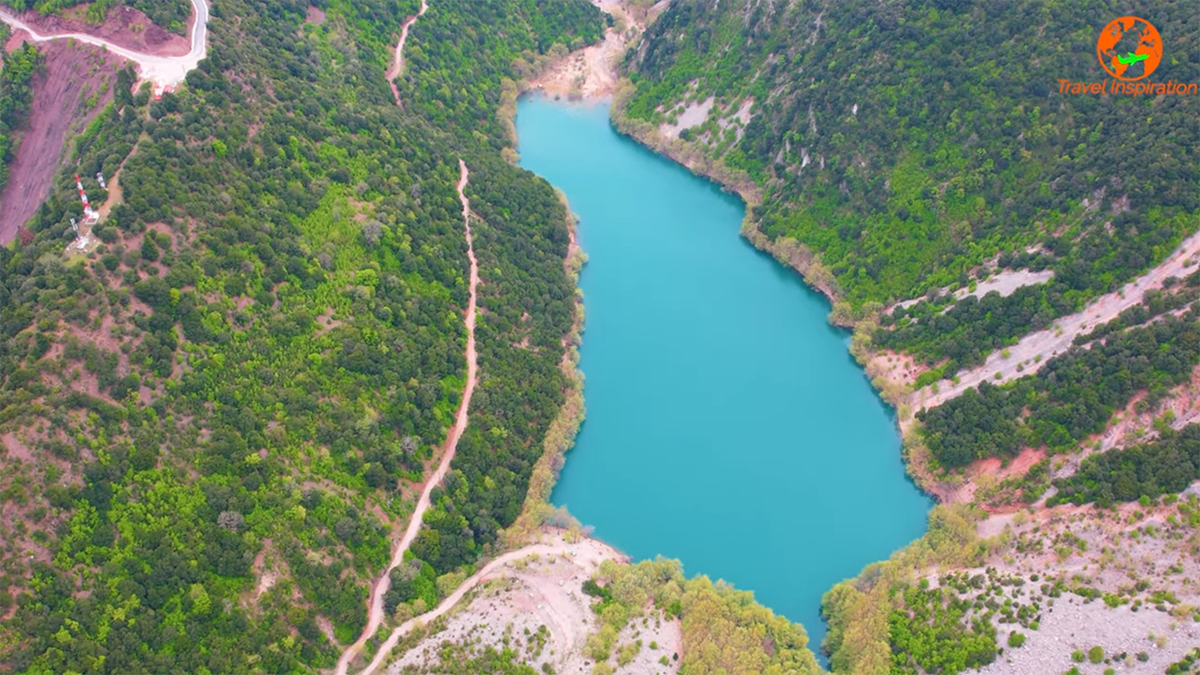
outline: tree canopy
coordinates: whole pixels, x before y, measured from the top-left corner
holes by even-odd
[[[1086,299],[1114,290],[1166,257],[1183,236],[1200,228],[1200,140],[1195,96],[1068,96],[1058,93],[1058,80],[1091,81],[1107,78],[1095,56],[1096,35],[1115,15],[1109,3],[1056,0],[875,2],[866,0],[771,3],[734,0],[720,3],[675,2],[665,10],[626,64],[635,87],[621,113],[654,126],[678,120],[684,109],[714,99],[706,118],[682,135],[691,145],[728,166],[746,171],[765,194],[751,216],[769,238],[791,237],[811,248],[836,279],[835,291],[855,306],[917,298],[944,287],[959,288],[995,269],[1052,270],[1053,281],[1009,295],[962,302],[943,316],[948,299],[897,312],[875,341],[891,348],[907,348],[933,363],[949,357],[959,367],[983,360],[981,355],[1080,307]],[[1151,18],[1173,51],[1154,78],[1200,81],[1197,28],[1182,0],[1157,3]]]
[[[131,95],[132,70],[114,74],[113,100],[77,138],[46,202],[28,224],[33,241],[0,250],[0,432],[20,446],[7,452],[0,493],[5,514],[0,560],[0,660],[21,672],[310,672],[331,666],[340,647],[362,630],[369,581],[390,559],[390,531],[408,522],[418,485],[453,421],[463,388],[468,262],[456,185],[460,156],[470,167],[475,243],[483,278],[478,336],[480,375],[468,430],[415,548],[417,573],[397,591],[436,600],[434,575],[472,562],[518,514],[543,436],[564,397],[563,338],[572,327],[574,290],[563,266],[568,240],[565,209],[546,182],[507,163],[497,150],[508,143],[495,124],[457,126],[431,116],[432,102],[397,107],[384,77],[399,26],[419,3],[328,0],[321,25],[306,22],[309,3],[296,0],[225,0],[212,6],[210,53],[178,91],[151,102],[148,87]],[[443,6],[430,18],[482,27],[501,15],[515,43],[537,51],[561,40],[599,36],[599,13],[584,0],[511,1]],[[418,58],[456,91],[468,86],[485,100],[474,112],[492,116],[511,59],[498,36],[480,44],[461,30],[445,38],[446,53]],[[89,179],[99,170],[120,186],[122,198],[93,233],[100,246],[86,255],[64,251],[80,209],[72,174],[78,171],[96,205],[111,196]],[[6,56],[0,92],[18,92],[36,66],[36,50]],[[464,53],[483,68],[466,70]]]

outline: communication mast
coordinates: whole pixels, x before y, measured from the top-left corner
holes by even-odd
[[[74,174],[83,207],[84,215],[83,225],[87,226],[92,225],[98,222],[99,214],[91,206],[78,174]]]

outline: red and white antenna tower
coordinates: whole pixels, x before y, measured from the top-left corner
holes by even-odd
[[[77,187],[86,213],[91,210],[90,204],[85,191],[82,185],[80,177],[75,173],[75,178],[77,185]]]
[[[91,208],[91,206],[78,174],[74,174],[82,203],[85,217],[84,224],[93,224],[98,220],[99,214]]]

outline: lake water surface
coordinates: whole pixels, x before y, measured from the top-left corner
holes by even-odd
[[[596,536],[640,560],[660,555],[681,560],[688,575],[704,574],[754,592],[758,601],[806,627],[815,651],[826,632],[818,613],[823,592],[921,535],[930,503],[905,476],[892,411],[882,403],[848,352],[848,334],[827,325],[828,304],[792,273],[737,235],[744,212],[743,202],[614,132],[609,124],[607,106],[558,103],[529,97],[519,103],[517,123],[521,164],[563,190],[580,221],[580,243],[590,259],[581,276],[587,318],[581,356],[588,416],[551,499],[594,528]]]

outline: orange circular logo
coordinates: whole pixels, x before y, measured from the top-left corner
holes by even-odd
[[[1114,20],[1102,29],[1097,42],[1097,57],[1104,68],[1112,77],[1125,81],[1136,81],[1149,76],[1158,66],[1161,60],[1163,50],[1161,36],[1155,27],[1144,19],[1133,16],[1124,16]]]

